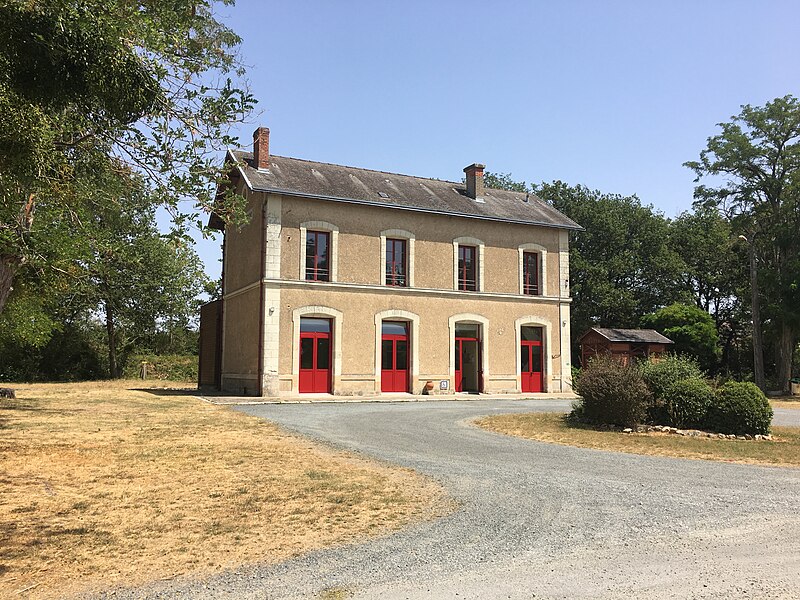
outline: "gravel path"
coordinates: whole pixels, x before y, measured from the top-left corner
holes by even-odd
[[[312,438],[418,470],[439,480],[462,508],[434,522],[420,524],[386,538],[317,552],[274,566],[253,567],[218,575],[206,581],[177,580],[123,593],[114,597],[263,599],[282,598],[378,598],[385,600],[412,598],[661,598],[800,597],[800,469],[784,469],[611,453],[534,442],[485,432],[466,423],[474,417],[499,412],[566,410],[568,401],[474,401],[380,404],[247,406],[239,410],[269,419]],[[800,424],[800,410],[778,409],[775,424]]]

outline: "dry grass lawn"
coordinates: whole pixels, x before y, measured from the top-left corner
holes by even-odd
[[[770,399],[770,403],[773,407],[777,408],[781,408],[800,409],[800,396],[786,396]]]
[[[16,385],[18,400],[0,400],[0,598],[62,597],[83,591],[133,585],[186,573],[201,574],[248,562],[277,561],[317,548],[390,532],[408,523],[446,512],[451,507],[436,484],[409,470],[391,467],[316,445],[264,421],[169,390],[137,391],[142,382],[100,382],[84,384]]]
[[[561,413],[528,413],[490,416],[476,421],[477,425],[491,431],[540,441],[572,446],[638,454],[781,466],[800,467],[800,428],[773,427],[773,441],[745,441],[681,436],[659,433],[627,434],[611,431],[599,431],[588,427],[569,424]]]

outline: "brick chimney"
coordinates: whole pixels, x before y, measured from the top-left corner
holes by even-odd
[[[484,195],[484,182],[483,178],[485,166],[486,165],[475,163],[464,168],[466,179],[467,195],[473,199],[482,199]]]
[[[261,170],[265,170],[269,168],[269,137],[270,133],[269,128],[263,127],[258,127],[253,134],[253,163],[256,168]]]

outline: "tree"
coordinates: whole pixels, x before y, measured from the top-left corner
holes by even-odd
[[[734,360],[738,355],[735,351],[743,344],[749,320],[746,304],[748,260],[743,248],[732,231],[730,222],[716,209],[700,206],[693,212],[684,212],[670,224],[670,245],[682,261],[679,283],[692,299],[697,307],[710,314],[717,330],[718,337],[723,343],[721,366],[728,371],[735,369]]]
[[[512,175],[508,173],[497,173],[486,171],[484,178],[484,184],[486,188],[502,189],[510,191],[524,192],[528,192],[532,191],[531,187],[525,182],[518,182],[514,180]]]
[[[703,309],[695,306],[678,303],[674,303],[643,317],[640,324],[644,327],[655,329],[675,342],[673,350],[678,353],[693,356],[698,359],[698,363],[705,371],[715,371],[720,355],[717,332],[713,318]]]
[[[58,263],[69,262],[84,233],[78,215],[95,183],[93,169],[104,163],[100,170],[124,168],[141,174],[152,196],[169,208],[178,234],[194,223],[202,226],[202,213],[213,209],[224,218],[235,221],[243,219],[243,203],[231,191],[219,198],[214,195],[223,174],[216,150],[236,143],[228,133],[231,124],[247,117],[255,102],[249,93],[233,81],[242,77],[235,52],[240,38],[215,18],[213,0],[177,0],[167,3],[156,0],[9,0],[0,7],[0,151],[0,315],[7,304],[14,280],[25,270],[52,269],[66,277]],[[51,237],[43,233],[62,222],[72,235]]]
[[[82,299],[86,312],[101,315],[105,326],[109,371],[111,377],[119,377],[127,354],[155,337],[157,330],[172,332],[186,330],[198,309],[197,297],[208,281],[196,252],[181,240],[161,235],[155,226],[154,204],[140,178],[131,176],[127,178],[109,179],[95,197],[92,208],[84,218],[84,229],[87,251],[81,265],[85,273],[82,279]]]
[[[571,186],[559,181],[529,186],[524,182],[517,182],[508,174],[489,174],[486,186],[517,191],[531,191],[585,228],[571,234],[570,245],[570,285],[573,302],[571,315],[573,342],[586,330],[593,326],[636,327],[643,316],[686,296],[678,283],[682,267],[680,259],[669,245],[669,221],[650,206],[642,205],[637,197],[603,193],[580,185]]]
[[[81,224],[81,235],[75,245],[78,252],[69,267],[69,287],[54,287],[30,317],[21,319],[32,306],[28,298],[37,296],[14,294],[0,320],[0,355],[26,359],[8,358],[8,369],[28,378],[47,375],[59,379],[95,377],[101,368],[97,352],[104,345],[106,349],[108,375],[119,377],[129,354],[138,350],[173,349],[182,345],[174,340],[191,343],[191,329],[197,310],[197,296],[208,282],[197,254],[181,240],[160,234],[155,225],[155,204],[140,177],[113,173],[98,174],[102,184],[92,188],[75,217]],[[20,281],[23,290],[28,283],[24,276]],[[36,322],[43,319],[46,326],[35,327]]]
[[[668,220],[649,206],[642,205],[637,197],[601,193],[582,186],[571,186],[557,182],[535,186],[536,193],[566,215],[583,226],[585,230],[574,234],[570,247],[571,292],[574,299],[572,317],[574,335],[578,336],[591,326],[636,327],[641,317],[680,298],[681,294],[676,284],[681,268],[680,260],[668,245],[669,227]]]
[[[764,107],[743,106],[740,114],[732,117],[730,122],[720,123],[721,133],[709,138],[699,160],[684,163],[697,174],[697,182],[707,177],[713,183],[697,185],[695,189],[696,204],[719,209],[730,218],[735,232],[741,235],[749,245],[752,265],[751,273],[754,351],[754,362],[757,366],[763,358],[764,349],[760,343],[763,322],[771,322],[776,352],[776,380],[781,390],[788,393],[793,357],[800,329],[800,307],[792,301],[800,276],[797,269],[800,242],[797,233],[800,228],[800,102],[791,95],[768,102]],[[763,389],[763,373],[759,373],[756,366],[756,379]],[[757,317],[762,299],[766,300],[761,318]]]

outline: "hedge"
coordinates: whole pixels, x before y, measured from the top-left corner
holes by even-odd
[[[125,378],[135,379],[141,377],[143,361],[147,363],[147,379],[194,382],[198,381],[198,355],[158,355],[146,354],[144,355],[133,355],[129,357],[123,374]]]

